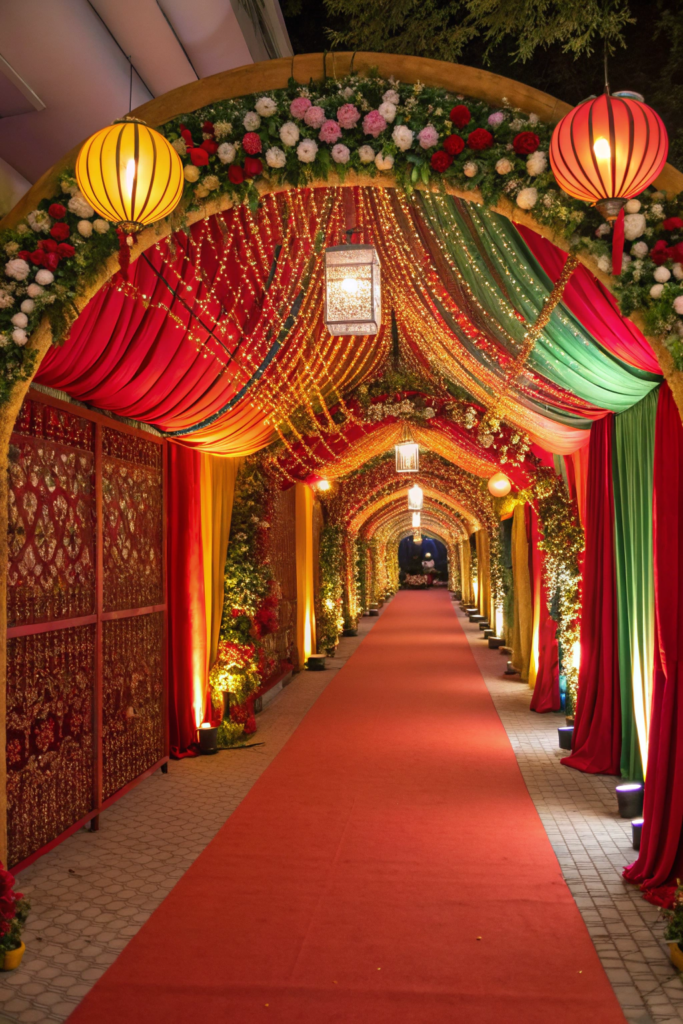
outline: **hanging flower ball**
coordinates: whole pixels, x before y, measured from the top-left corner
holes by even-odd
[[[535,152],[540,147],[540,140],[538,135],[529,131],[525,131],[516,135],[512,143],[514,151],[519,155],[529,155]]]
[[[360,112],[354,104],[348,103],[340,107],[337,112],[337,120],[343,129],[349,130],[354,128],[360,119]]]
[[[491,147],[494,141],[494,135],[485,129],[476,129],[468,135],[467,144],[470,149],[477,151],[481,151]]]
[[[378,110],[371,110],[363,119],[363,130],[365,134],[377,138],[379,134],[386,129],[387,123]]]
[[[458,128],[463,128],[471,121],[471,114],[468,107],[462,103],[453,107],[450,112],[449,119],[454,126]]]
[[[446,138],[443,143],[443,148],[450,156],[454,157],[460,154],[463,150],[465,146],[464,139],[456,133],[453,133]]]

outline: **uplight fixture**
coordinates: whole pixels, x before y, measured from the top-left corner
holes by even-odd
[[[423,492],[420,486],[416,483],[408,490],[408,509],[412,511],[420,511],[423,506]]]
[[[643,806],[644,788],[642,783],[638,782],[633,782],[619,785],[615,787],[618,803],[619,817],[632,819],[642,816],[643,810]]]
[[[324,317],[326,326],[332,335],[376,335],[381,327],[381,279],[379,258],[373,245],[367,244],[343,244],[325,249],[325,304]]]
[[[419,472],[419,446],[414,440],[410,431],[408,424],[404,424],[402,440],[399,444],[395,445],[395,449],[396,471],[400,473],[409,472]]]

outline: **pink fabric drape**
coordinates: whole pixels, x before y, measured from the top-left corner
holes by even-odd
[[[619,775],[621,750],[621,710],[617,626],[616,579],[614,540],[614,506],[612,482],[612,437],[614,416],[610,414],[607,418],[594,424],[591,433],[586,523],[586,542],[581,630],[581,660],[572,754],[562,760],[563,764],[588,773]]]
[[[640,885],[646,898],[660,905],[670,905],[677,879],[683,875],[683,532],[683,425],[669,387],[664,383],[660,389],[655,432],[654,469],[654,510],[655,653],[653,682],[653,700],[644,804],[644,822],[639,857],[624,873],[626,880]]]
[[[581,266],[574,271],[563,295],[563,302],[589,332],[612,354],[633,366],[657,374],[662,372],[649,342],[633,323],[622,315],[612,294],[585,268]],[[516,224],[517,229],[531,251],[553,282],[558,280],[568,255],[551,242],[524,225]]]

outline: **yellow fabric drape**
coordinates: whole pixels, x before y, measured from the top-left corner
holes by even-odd
[[[459,543],[461,566],[461,586],[463,598],[467,605],[471,607],[473,603],[473,593],[471,577],[470,550],[469,539],[465,539]]]
[[[528,563],[528,542],[526,532],[524,505],[520,505],[514,507],[512,531],[512,565],[513,579],[514,621],[512,645],[513,650],[512,661],[515,668],[520,672],[521,677],[524,681],[529,678],[529,668],[531,659],[533,618],[531,584]]]
[[[490,545],[487,531],[483,529],[476,532],[475,537],[477,553],[478,581],[478,603],[479,613],[492,623],[490,567]]]
[[[303,668],[308,657],[316,649],[315,631],[314,584],[313,547],[313,518],[314,496],[312,490],[305,484],[298,482],[295,486],[295,515],[296,535],[295,542],[297,593],[297,612],[296,633],[299,670]]]
[[[236,478],[242,459],[216,456],[202,452],[201,461],[201,516],[207,643],[207,672],[215,662],[223,609],[224,589],[224,572],[230,529]]]

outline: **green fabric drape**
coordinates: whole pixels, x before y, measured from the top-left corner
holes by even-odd
[[[654,634],[653,523],[652,517],[655,422],[658,392],[653,392],[629,411],[615,417],[613,453],[613,483],[615,514],[615,545],[617,588],[618,639],[622,717],[622,743],[621,774],[630,779],[643,779],[643,764],[647,764],[647,740],[650,719]]]
[[[514,353],[522,344],[528,324],[535,321],[553,287],[553,283],[508,219],[478,206],[463,203],[455,198],[420,192],[418,200],[427,223],[476,300],[487,313],[486,331]],[[595,407],[619,413],[632,407],[659,385],[660,377],[627,364],[604,349],[563,304],[559,303],[535,345],[528,362],[530,368]],[[578,414],[546,407],[542,408],[545,416],[580,427],[589,425]],[[469,346],[483,363],[489,357],[474,346]],[[525,323],[515,315],[522,313]]]

